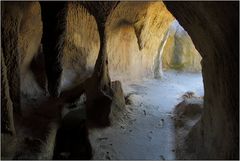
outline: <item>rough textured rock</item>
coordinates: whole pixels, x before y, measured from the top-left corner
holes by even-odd
[[[137,79],[145,75],[153,77],[155,65],[153,65],[158,53],[160,44],[165,32],[173,19],[172,15],[169,13],[162,2],[120,2],[106,20],[106,51],[108,56],[109,72],[111,77],[116,80],[122,79],[121,74],[131,79]],[[84,80],[92,74],[100,46],[100,41],[97,24],[93,16],[78,2],[70,2],[68,5],[69,8],[67,16],[67,24],[66,43],[64,47],[63,66],[63,89],[65,89],[69,86],[68,84],[72,83],[76,84]]]
[[[113,99],[111,107],[111,111],[110,116],[111,124],[117,123],[120,124],[124,123],[124,119],[128,113],[128,110],[125,105],[125,99],[124,94],[121,83],[120,81],[113,81],[111,84],[113,91]]]
[[[62,79],[63,83],[62,82],[63,90],[71,82],[79,82],[91,76],[97,57],[100,45],[99,41],[99,37],[97,25],[94,17],[78,2],[69,2],[68,5],[67,21],[66,36],[65,41],[68,42],[64,44],[63,59],[63,75]]]
[[[163,57],[162,55],[163,67],[165,69],[172,69],[185,71],[196,72],[201,70],[201,66],[200,61],[201,63],[201,57],[200,55],[193,44],[191,39],[187,33],[179,24],[176,20],[171,24],[171,25],[169,29],[169,35],[165,46],[163,50]]]
[[[84,91],[87,97],[86,106],[87,117],[88,121],[94,125],[101,126],[106,126],[110,124],[109,117],[112,100],[112,95],[113,95],[111,87],[111,81],[109,76],[108,67],[108,60],[106,50],[106,45],[105,24],[108,16],[114,8],[118,2],[95,2],[93,5],[93,2],[80,2],[89,12],[91,14],[95,17],[97,24],[97,28],[99,32],[100,47],[97,59],[94,68],[93,74],[88,78],[79,84],[75,87],[65,92],[63,92],[62,96],[68,96],[70,95],[74,97],[74,99],[79,97]]]
[[[100,43],[100,48],[98,56],[94,67],[94,71],[92,75],[86,82],[86,93],[87,99],[86,104],[87,114],[87,118],[92,121],[98,124],[98,125],[105,126],[110,124],[109,117],[112,100],[112,94],[113,96],[111,85],[111,80],[109,76],[108,65],[108,58],[106,50],[106,39],[105,26],[108,16],[116,6],[118,2],[82,2],[82,5],[94,16],[96,20],[99,33]]]
[[[14,125],[13,114],[13,108],[12,103],[9,92],[9,89],[7,77],[7,69],[5,63],[3,54],[1,52],[1,147],[2,145],[1,152],[1,159],[12,159],[12,157],[14,154],[15,148],[16,134]]]
[[[12,72],[10,73],[15,73],[10,81],[15,81],[14,85],[10,86],[11,89],[14,88],[15,90],[9,90],[14,92],[17,98],[13,100],[13,104],[17,103],[20,100],[16,100],[20,97],[20,91],[24,94],[33,95],[39,93],[39,89],[32,75],[33,74],[30,69],[30,65],[34,57],[38,52],[41,39],[42,35],[42,26],[41,17],[40,6],[39,2],[4,2],[2,6],[2,14],[3,18],[2,25],[2,32],[5,32],[2,36],[2,40],[6,39],[2,44],[3,50],[6,50],[7,53],[12,52],[11,57],[17,57],[12,59],[9,55],[7,61],[16,61],[10,65],[14,65],[17,67],[11,67],[7,65]],[[16,68],[17,72],[13,72],[14,68]],[[17,84],[19,80],[22,84]],[[15,36],[11,36],[12,33]],[[33,88],[29,88],[30,85]],[[6,49],[3,47],[6,46]],[[16,26],[14,30],[14,26]]]
[[[9,93],[9,89],[7,75],[7,70],[4,59],[2,52],[1,54],[1,133],[6,133],[12,135],[16,134],[15,133],[14,123],[13,118],[13,108],[11,98]]]
[[[106,51],[108,56],[109,70],[111,77],[122,80],[122,75],[132,79],[137,79],[143,76],[148,76],[153,77],[157,70],[161,74],[161,65],[159,65],[161,57],[159,52],[163,52],[161,43],[168,28],[173,19],[174,19],[162,2],[120,2],[106,20]],[[94,17],[89,12],[80,2],[68,2],[67,7],[69,8],[66,12],[66,24],[65,43],[57,45],[62,47],[62,59],[57,66],[62,65],[62,69],[59,68],[58,75],[62,72],[61,91],[67,88],[72,84],[76,84],[90,77],[93,72],[95,63],[97,58],[100,47],[100,41],[97,24]],[[45,88],[43,84],[44,80],[38,79],[39,75],[45,76],[40,73],[40,69],[46,70],[41,67],[41,63],[35,61],[38,57],[36,52],[39,48],[42,31],[42,24],[41,19],[40,6],[38,2],[26,2],[21,9],[23,15],[21,21],[18,39],[20,59],[21,85],[21,92],[27,95],[37,95],[40,91],[42,94],[41,88]],[[29,64],[32,60],[32,73],[29,69]],[[27,86],[35,86],[30,90]],[[33,84],[35,78],[38,83]],[[45,59],[49,59],[48,55]]]
[[[154,77],[154,63],[159,51],[159,47],[166,31],[173,20],[174,19],[162,2],[120,2],[116,8],[109,17],[107,23],[107,52],[109,56],[109,63],[110,75],[115,79],[119,80],[123,80],[123,76],[132,79],[138,79],[143,76]]]
[[[24,82],[24,77],[28,71],[29,69],[30,64],[33,58],[38,52],[41,41],[42,34],[42,30],[41,11],[40,4],[37,2],[29,2],[24,4],[24,8],[22,8],[23,15],[22,16],[19,29],[18,40],[18,45],[20,57],[20,64],[21,70],[20,70],[22,79]]]
[[[82,4],[87,8],[90,13],[94,16],[97,23],[98,33],[99,31],[100,44],[100,48],[98,56],[94,68],[94,72],[92,76],[92,79],[96,79],[96,83],[98,84],[99,88],[108,94],[110,93],[111,85],[111,81],[109,76],[108,65],[108,55],[106,51],[106,34],[105,27],[108,16],[117,4],[117,2],[93,2],[95,3],[89,2],[83,2]]]
[[[39,57],[41,49],[40,45],[42,36],[42,27],[41,14],[41,10],[39,2],[29,2],[24,4],[25,7],[21,9],[23,13],[23,15],[20,23],[20,27],[18,37],[18,46],[20,57],[20,79],[21,83],[20,86],[21,94],[28,97],[36,97],[43,93],[42,89],[46,90],[45,87],[46,82],[45,69],[41,69],[41,65],[44,59],[45,58],[42,59]],[[39,82],[41,76],[44,81],[45,82]],[[28,87],[31,86],[31,88]]]
[[[9,82],[9,88],[10,96],[12,100],[13,104],[13,108],[15,112],[20,112],[20,71],[19,64],[20,58],[19,60],[18,40],[18,36],[16,36],[19,32],[20,24],[23,14],[24,3],[18,2],[3,2],[2,5],[2,19],[1,24],[2,22],[2,29],[1,27],[2,33],[1,37],[2,39],[2,48],[6,67],[7,71],[7,78]]]
[[[188,92],[183,95],[183,101],[176,105],[175,108],[173,112],[173,116],[175,128],[175,136],[176,146],[175,144],[176,150],[176,158],[184,158],[189,159],[193,156],[187,154],[182,150],[184,147],[184,142],[187,138],[189,133],[191,130],[201,118],[201,117],[203,110],[203,98],[194,95],[193,91],[190,93]]]
[[[120,81],[115,81],[111,83],[114,94],[114,97],[116,97],[116,103],[120,108],[125,106],[125,102],[124,93],[122,89],[122,86]]]
[[[65,2],[53,3],[55,2],[41,2],[40,4],[41,8],[41,12],[43,24],[43,33],[42,40],[43,48],[43,52],[45,56],[45,60],[46,72],[48,83],[48,91],[50,95],[54,96],[58,96],[60,93],[61,80],[62,70],[63,45],[65,40],[66,22],[67,7],[67,3]]]
[[[238,91],[239,81],[238,72],[239,70],[238,65],[239,55],[238,40],[239,28],[238,26],[239,18],[238,14],[239,6],[238,2],[168,2],[164,2],[169,10],[186,30],[191,37],[194,43],[196,48],[202,56],[202,70],[204,85],[204,90],[205,94],[204,99],[204,108],[201,121],[193,128],[188,136],[187,145],[187,150],[191,150],[190,152],[195,154],[193,158],[204,159],[235,159],[239,158],[239,114]]]
[[[195,125],[192,121],[191,123],[192,120],[198,120],[193,122],[195,122],[199,121],[199,120],[202,114],[203,108],[203,98],[192,95],[193,96],[184,97],[182,102],[181,102],[175,106],[174,112],[173,112],[175,116],[175,126],[178,128],[185,125],[186,126],[188,126],[187,123],[189,121],[191,127]],[[187,128],[190,129],[192,128]]]

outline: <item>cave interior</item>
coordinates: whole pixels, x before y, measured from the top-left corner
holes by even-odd
[[[66,1],[56,2],[52,1],[14,2],[1,1],[1,159],[55,159],[59,160],[68,159],[161,159],[239,159],[239,1],[223,2],[203,2],[145,1],[138,2],[130,1]],[[170,99],[175,101],[167,103]]]

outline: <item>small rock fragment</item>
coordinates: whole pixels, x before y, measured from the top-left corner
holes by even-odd
[[[159,126],[162,127],[163,127],[164,123],[164,119],[161,119],[159,123]]]
[[[160,159],[162,160],[166,160],[165,159],[163,155],[160,155]]]

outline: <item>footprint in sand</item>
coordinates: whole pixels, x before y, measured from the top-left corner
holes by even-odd
[[[109,152],[106,152],[105,159],[107,160],[111,160],[111,158]]]
[[[113,149],[111,144],[106,144],[108,145],[100,145],[98,149],[98,150],[101,149],[100,152],[99,150],[97,154],[96,154],[94,159],[100,160],[98,159],[109,160],[116,159],[116,153],[114,149]]]
[[[147,136],[148,140],[151,141],[152,139],[152,137],[148,135]]]
[[[163,155],[160,155],[160,159],[162,160],[166,160],[165,159]]]

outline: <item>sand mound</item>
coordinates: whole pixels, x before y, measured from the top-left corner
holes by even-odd
[[[194,92],[188,91],[182,95],[182,101],[178,104],[175,107],[173,112],[174,116],[173,116],[175,128],[176,134],[175,132],[176,144],[176,159],[181,158],[188,159],[188,155],[186,153],[185,148],[186,142],[185,142],[191,129],[195,126],[200,119],[202,114],[203,108],[203,97],[200,97],[196,96]]]

